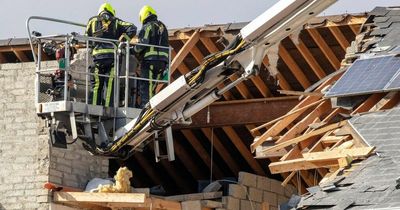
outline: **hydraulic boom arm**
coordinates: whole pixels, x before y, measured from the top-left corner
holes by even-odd
[[[247,25],[241,30],[239,35],[222,51],[209,56],[204,59],[201,65],[187,74],[180,77],[159,93],[153,97],[138,117],[117,131],[114,141],[105,147],[99,147],[95,145],[86,145],[86,149],[97,155],[113,156],[125,146],[130,145],[129,150],[123,156],[129,155],[133,152],[148,139],[156,130],[161,130],[174,124],[181,124],[190,123],[190,117],[212,103],[220,98],[223,93],[229,90],[239,83],[258,73],[258,70],[265,55],[267,49],[277,44],[284,38],[289,35],[302,26],[311,18],[317,15],[338,0],[281,0],[276,4]],[[226,86],[222,90],[217,90],[216,87],[233,74],[240,74],[239,79]]]

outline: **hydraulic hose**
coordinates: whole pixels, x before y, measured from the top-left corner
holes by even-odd
[[[91,148],[92,152],[98,155],[112,155],[117,152],[123,147],[128,144],[133,137],[149,122],[156,119],[158,112],[152,109],[149,104],[142,110],[142,111],[132,129],[129,130],[126,134],[109,145],[105,148],[102,148],[96,145],[95,148]],[[204,76],[207,70],[217,65],[223,61],[228,57],[241,51],[245,43],[239,35],[236,38],[234,42],[229,45],[226,49],[222,51],[205,58],[205,59],[199,67],[196,73],[187,80],[189,80],[188,84],[192,87],[196,86],[196,84],[201,84]]]

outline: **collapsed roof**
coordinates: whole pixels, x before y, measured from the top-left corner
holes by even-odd
[[[297,186],[302,193],[307,193],[298,205],[298,209],[375,209],[400,207],[399,195],[400,157],[398,152],[400,143],[399,138],[400,107],[398,107],[400,96],[398,83],[400,71],[400,64],[397,60],[399,55],[400,37],[400,8],[388,8],[378,7],[372,11],[356,39],[348,49],[341,70],[320,81],[313,92],[303,93],[306,97],[293,109],[283,117],[267,125],[258,127],[266,130],[253,144],[253,149],[257,149],[257,156],[261,158],[269,158],[274,162],[268,166],[273,173],[280,173],[285,179],[284,183],[291,183]]]
[[[284,39],[275,54],[271,53],[265,58],[259,75],[243,83],[224,95],[223,101],[218,102],[194,116],[192,127],[179,127],[174,130],[174,143],[177,160],[173,162],[162,161],[158,164],[154,163],[154,152],[151,146],[147,147],[143,153],[137,153],[130,159],[123,164],[127,165],[133,170],[135,178],[133,183],[135,187],[162,185],[169,194],[197,191],[198,180],[209,180],[211,168],[213,172],[212,179],[220,179],[226,177],[236,177],[239,171],[246,171],[260,175],[270,176],[269,170],[265,167],[270,160],[254,159],[249,149],[252,139],[261,133],[249,131],[261,123],[269,121],[283,115],[299,102],[296,97],[282,95],[280,91],[303,91],[327,75],[337,71],[340,67],[340,61],[345,57],[345,50],[355,38],[366,19],[366,14],[356,14],[324,17],[314,19],[296,34]],[[171,67],[173,79],[198,66],[205,56],[216,51],[223,49],[225,40],[238,33],[243,24],[232,24],[207,26],[200,28],[187,28],[170,31],[170,44],[175,49],[172,53],[173,61]],[[28,41],[10,39],[4,42],[0,48],[0,63],[32,61]],[[110,168],[110,174],[114,173],[119,166],[113,159]],[[207,113],[209,109],[211,118],[207,123]],[[51,56],[43,59],[53,59]]]

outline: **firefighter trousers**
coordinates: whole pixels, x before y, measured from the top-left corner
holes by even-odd
[[[115,73],[114,64],[114,59],[104,59],[100,60],[94,60],[94,68],[92,70],[94,74],[91,78],[91,87],[90,102],[94,105],[102,105],[108,107],[113,106],[113,95],[114,89],[113,91]],[[105,74],[107,76],[101,76]]]
[[[140,108],[144,108],[145,106],[149,101],[149,99],[155,95],[158,82],[153,80],[161,80],[164,72],[167,66],[167,64],[163,61],[143,61],[141,65],[141,73],[140,77],[142,78],[149,79],[149,81],[144,80],[140,80],[139,83],[139,93],[141,98],[140,107]]]

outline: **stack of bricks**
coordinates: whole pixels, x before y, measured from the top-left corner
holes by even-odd
[[[59,184],[67,185],[71,187],[76,187],[83,188],[89,179],[96,177],[108,177],[108,162],[107,160],[92,156],[82,148],[81,144],[70,145],[68,150],[53,148],[49,145],[49,138],[48,131],[44,126],[44,121],[36,115],[35,100],[35,63],[17,63],[15,64],[0,64],[0,164],[2,168],[0,171],[0,209],[49,209],[49,205],[50,201],[49,192],[43,188],[44,183],[49,181]],[[42,68],[54,68],[58,67],[57,62],[42,62]]]
[[[245,172],[240,172],[239,175],[238,184],[229,184],[228,196],[223,197],[222,201],[224,205],[224,209],[229,210],[262,210],[266,209],[273,210],[277,210],[280,204],[286,203],[292,195],[298,193],[294,186],[288,185],[284,188],[279,181],[267,178],[268,177],[259,176]]]

